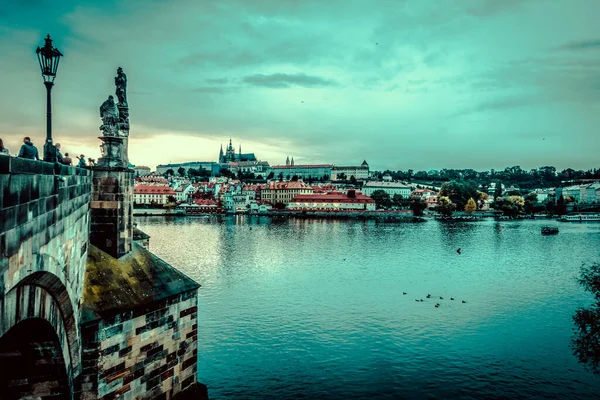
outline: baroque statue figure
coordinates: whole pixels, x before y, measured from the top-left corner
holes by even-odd
[[[116,93],[120,106],[127,106],[127,99],[126,95],[127,79],[126,75],[121,67],[118,67],[117,71],[117,75],[115,78]]]
[[[111,94],[106,101],[101,105],[100,110],[100,116],[102,119],[103,125],[99,128],[103,132],[105,136],[118,136],[119,111],[114,101],[114,98]]]

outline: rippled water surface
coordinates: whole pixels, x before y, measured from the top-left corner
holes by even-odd
[[[574,282],[582,263],[600,260],[600,224],[574,224],[536,221],[455,223],[447,224],[436,222],[391,224],[367,222],[304,220],[274,221],[268,218],[229,217],[221,219],[138,217],[139,227],[151,236],[150,249],[200,283],[199,326],[199,380],[208,385],[210,399],[365,398],[591,398],[600,393],[600,378],[584,370],[569,350],[573,312],[577,307],[590,305],[592,298]],[[561,231],[557,236],[541,236],[541,225],[558,225]]]

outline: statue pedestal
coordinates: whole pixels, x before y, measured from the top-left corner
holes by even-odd
[[[102,167],[117,168],[128,168],[128,164],[123,156],[124,144],[123,138],[112,136],[102,136],[98,138],[102,140],[101,151],[102,149],[102,157],[98,159],[97,165]]]
[[[119,136],[123,139],[122,158],[126,168],[129,164],[128,155],[128,148],[129,126],[129,109],[127,103],[118,103],[117,107],[119,111]]]

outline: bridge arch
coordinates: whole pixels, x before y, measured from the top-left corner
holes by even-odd
[[[28,320],[36,320],[38,324],[45,323],[46,328],[40,328],[40,332],[45,336],[40,340],[48,345],[51,342],[57,345],[55,351],[59,351],[62,357],[63,367],[67,373],[67,382],[69,390],[69,398],[73,398],[73,392],[78,389],[78,379],[72,379],[80,376],[81,368],[81,343],[79,339],[79,332],[78,319],[67,289],[59,277],[49,272],[43,271],[37,271],[29,274],[7,293],[3,299],[4,311],[3,319],[4,323],[0,325],[0,338],[4,344],[11,343],[13,339],[22,336],[26,342],[19,344],[25,354],[32,356],[37,353],[25,349],[33,347],[38,338],[25,335],[10,334],[14,331],[22,332],[21,323],[31,327],[32,323]],[[49,340],[46,331],[48,326],[53,330],[56,340]],[[0,387],[0,393],[4,393],[2,389],[8,389],[8,387]],[[34,368],[31,373],[36,373]],[[35,380],[40,378],[31,377]],[[62,398],[62,394],[57,398]]]
[[[59,339],[53,326],[46,320],[39,318],[29,318],[19,322],[0,338],[0,393],[2,393],[2,399],[12,399],[31,398],[61,400],[68,400],[72,398],[72,391]]]

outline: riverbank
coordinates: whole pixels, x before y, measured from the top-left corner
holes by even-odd
[[[167,209],[163,208],[149,209],[151,208],[145,209],[139,209],[133,208],[133,216],[185,216],[186,214],[185,209]]]

